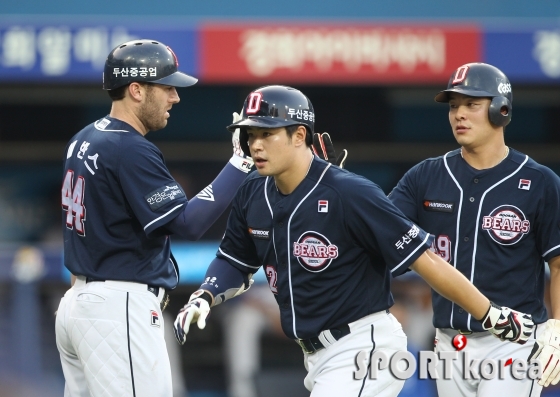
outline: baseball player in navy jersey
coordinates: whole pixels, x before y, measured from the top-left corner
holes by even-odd
[[[436,351],[460,349],[468,353],[470,359],[527,359],[535,345],[531,358],[538,355],[544,372],[539,384],[528,378],[516,381],[507,370],[505,379],[463,379],[462,362],[456,362],[453,380],[438,379],[437,384],[439,395],[443,397],[470,396],[493,397],[497,395],[540,396],[541,385],[556,384],[560,378],[558,365],[560,333],[560,320],[548,320],[544,303],[545,261],[550,265],[552,317],[560,319],[560,178],[549,169],[505,144],[504,131],[512,116],[512,90],[509,80],[499,69],[484,63],[472,63],[461,66],[452,74],[447,88],[435,97],[436,102],[449,103],[449,118],[453,133],[461,148],[439,157],[426,160],[409,170],[388,197],[409,219],[434,236],[431,249],[466,276],[481,292],[498,305],[508,304],[513,309],[530,314],[537,326],[527,345],[506,344],[483,331],[483,324],[462,308],[434,291],[433,296],[434,324],[436,328]],[[452,343],[456,335],[464,335],[465,346]]]
[[[171,176],[157,147],[145,138],[146,133],[165,128],[171,107],[180,101],[175,87],[186,87],[196,83],[196,79],[177,70],[178,61],[172,50],[159,42],[151,40],[135,40],[116,47],[106,59],[103,86],[113,101],[110,114],[85,127],[71,139],[66,147],[61,195],[64,242],[64,264],[72,274],[72,287],[61,300],[56,319],[56,339],[66,383],[65,397],[102,396],[172,396],[171,371],[164,339],[163,311],[167,302],[167,292],[175,288],[179,280],[178,268],[170,251],[170,235],[176,234],[191,240],[199,238],[227,207],[252,165],[252,160],[245,157],[240,149],[237,135],[233,135],[234,155],[209,187],[214,193],[210,200],[207,194],[188,200],[182,188]]]
[[[389,355],[406,349],[406,338],[399,323],[389,312],[393,299],[390,292],[390,276],[397,276],[411,269],[415,270],[443,295],[457,302],[493,332],[512,340],[524,338],[525,327],[509,309],[495,306],[457,271],[429,249],[432,242],[430,235],[405,217],[387,198],[381,189],[371,182],[314,156],[311,150],[315,114],[309,99],[298,90],[283,86],[266,86],[251,92],[245,101],[241,120],[229,126],[230,130],[240,129],[240,144],[244,151],[252,156],[257,170],[242,184],[233,202],[226,231],[216,256],[208,268],[205,280],[177,316],[174,326],[178,342],[184,343],[191,323],[197,322],[199,328],[204,328],[210,308],[245,291],[249,287],[252,275],[262,266],[280,309],[283,332],[303,347],[307,372],[304,384],[313,396],[397,396],[405,381],[397,379],[387,370],[380,370],[377,380],[353,378],[357,354],[362,351],[384,351]],[[533,324],[528,320],[529,331]]]

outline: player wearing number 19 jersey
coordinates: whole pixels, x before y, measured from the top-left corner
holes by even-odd
[[[560,178],[549,169],[537,163],[526,155],[506,146],[504,142],[504,128],[511,120],[512,104],[511,85],[503,73],[491,65],[474,63],[461,66],[452,76],[447,89],[436,96],[436,101],[450,103],[449,118],[456,140],[463,147],[436,158],[425,160],[408,171],[388,197],[410,219],[435,236],[432,249],[461,272],[492,301],[531,315],[537,325],[547,321],[547,312],[544,304],[545,262],[550,262],[552,290],[560,289]],[[483,331],[482,324],[460,307],[434,291],[432,295],[437,351],[457,349],[467,353],[474,360],[527,360],[535,341],[534,334],[524,346],[503,343]],[[529,378],[516,380],[507,368],[505,379],[465,379],[462,359],[454,363],[453,380],[437,379],[439,397],[493,397],[499,395],[524,396],[539,396],[541,387]],[[560,307],[559,295],[552,292],[552,315],[558,319]],[[459,334],[465,334],[466,346],[453,344],[453,339]],[[537,337],[544,331],[541,324],[536,329]]]

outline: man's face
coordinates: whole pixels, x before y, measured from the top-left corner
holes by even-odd
[[[175,87],[168,86],[157,84],[147,84],[142,87],[145,92],[145,97],[139,109],[139,118],[148,131],[155,131],[164,128],[167,124],[167,120],[170,116],[168,112],[174,104],[178,103],[180,100]]]
[[[475,148],[487,142],[492,138],[494,133],[498,128],[490,123],[488,116],[488,112],[491,101],[489,98],[481,97],[471,97],[453,92],[449,94],[449,120],[456,140],[462,146]]]
[[[274,128],[272,129],[251,127],[247,129],[249,148],[257,170],[260,175],[273,176],[277,176],[288,170],[294,159],[295,152],[291,137],[289,137],[285,128]]]

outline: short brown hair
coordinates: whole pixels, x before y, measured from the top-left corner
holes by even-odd
[[[127,90],[130,84],[130,83],[123,86],[110,90],[107,91],[110,98],[114,101],[118,101],[124,99]],[[148,86],[150,90],[153,84],[146,82],[136,82],[139,84],[143,86]]]

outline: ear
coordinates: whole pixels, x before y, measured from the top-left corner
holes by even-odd
[[[145,90],[143,86],[136,82],[131,82],[133,83],[130,83],[127,90],[130,97],[136,101],[141,102],[145,95]]]
[[[306,146],[306,138],[307,130],[304,125],[299,125],[297,129],[292,136],[292,140],[295,146],[302,146],[300,145]]]

